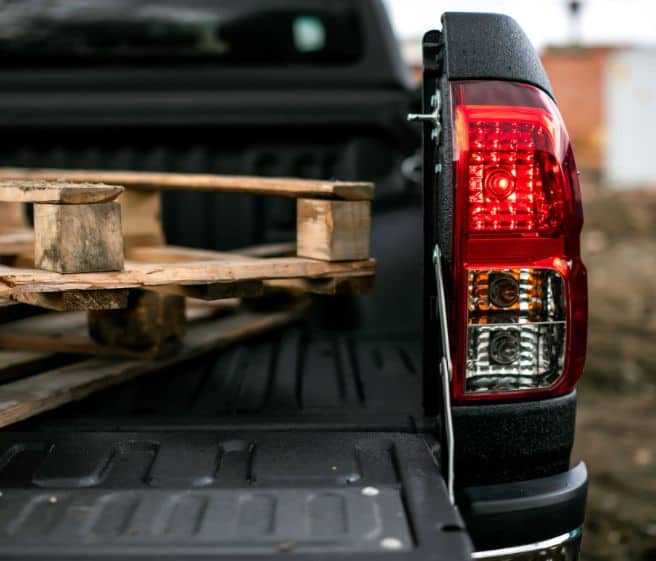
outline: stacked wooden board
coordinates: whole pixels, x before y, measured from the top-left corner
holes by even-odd
[[[7,371],[35,372],[32,365],[47,366],[47,357],[60,353],[98,355],[116,363],[117,370],[144,373],[155,370],[167,361],[178,361],[244,336],[297,319],[306,305],[302,293],[362,292],[371,289],[376,263],[369,257],[373,185],[365,183],[161,173],[0,169],[0,298],[55,311],[0,326],[0,353],[14,353],[4,357]],[[230,252],[219,252],[166,245],[160,217],[160,192],[165,189],[210,190],[297,197],[297,243],[271,245]],[[69,391],[61,383],[47,384],[55,393],[39,394],[39,404],[27,406],[11,392],[28,397],[25,384],[38,384],[61,368],[0,386],[0,425],[16,420],[87,393],[78,389]],[[263,295],[284,293],[282,308],[260,312],[239,305]],[[124,375],[94,378],[89,387],[100,388],[124,379]],[[34,227],[28,225],[24,204],[33,204]],[[86,360],[73,367],[76,383],[89,377],[80,374]],[[204,301],[204,305],[187,306],[189,299]],[[0,384],[4,359],[0,355]]]

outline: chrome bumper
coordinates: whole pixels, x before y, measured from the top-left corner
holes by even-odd
[[[554,538],[534,543],[492,550],[478,551],[473,554],[473,560],[514,561],[577,561],[579,556],[580,543],[581,539],[581,527],[572,531]]]

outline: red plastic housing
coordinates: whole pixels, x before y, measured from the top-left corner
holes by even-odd
[[[451,91],[454,139],[454,272],[452,290],[451,324],[454,332],[452,352],[454,372],[452,390],[455,403],[486,400],[517,400],[560,395],[572,390],[582,373],[585,359],[587,328],[587,288],[586,271],[580,257],[580,233],[583,221],[578,175],[569,139],[561,115],[552,99],[538,88],[525,84],[497,81],[462,81],[451,83]],[[469,393],[465,391],[465,363],[467,332],[467,269],[540,268],[556,269],[564,279],[566,299],[566,349],[562,375],[549,387],[508,391]]]

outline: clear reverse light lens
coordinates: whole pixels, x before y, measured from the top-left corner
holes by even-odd
[[[553,384],[563,372],[565,353],[565,304],[563,280],[557,272],[549,269],[481,269],[468,271],[468,317],[465,386],[465,392],[487,392],[520,390],[547,387]]]

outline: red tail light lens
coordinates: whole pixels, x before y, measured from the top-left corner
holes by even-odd
[[[486,399],[512,399],[561,394],[571,390],[580,376],[584,363],[587,321],[587,290],[585,269],[580,259],[579,238],[583,221],[577,172],[568,136],[557,107],[545,93],[532,86],[507,82],[452,82],[452,93],[455,140],[454,168],[455,188],[455,228],[453,306],[451,319],[456,331],[453,390],[455,402]]]

